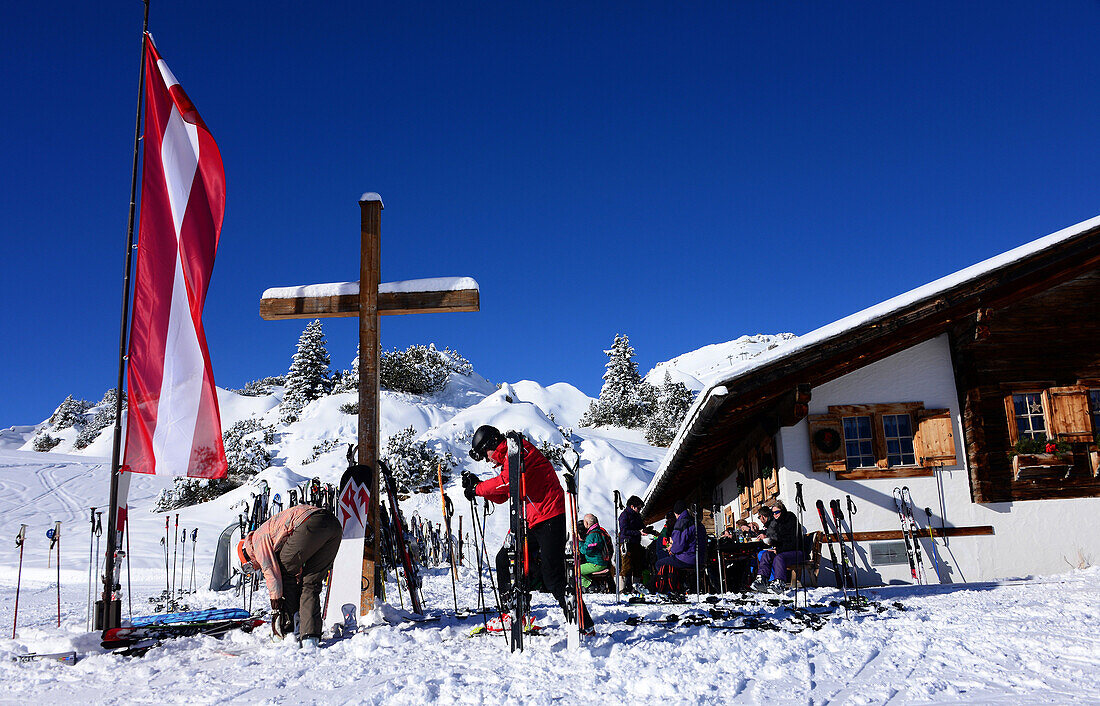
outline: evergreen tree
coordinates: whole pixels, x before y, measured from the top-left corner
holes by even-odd
[[[83,422],[83,416],[91,406],[86,400],[77,400],[70,394],[65,399],[50,418],[49,422],[56,430],[60,430],[79,425]]]
[[[358,345],[357,351],[350,370],[344,371],[340,377],[339,381],[335,386],[333,391],[337,393],[350,392],[354,392],[358,391],[359,381],[359,361],[360,359]]]
[[[451,470],[457,466],[458,461],[450,451],[446,451],[441,454],[424,441],[416,442],[417,433],[414,427],[410,426],[394,434],[387,439],[382,457],[393,473],[394,479],[400,490],[407,492],[414,492],[422,486],[435,486],[438,466],[442,465],[442,469],[444,481],[448,480]]]
[[[297,420],[302,409],[310,402],[327,394],[331,388],[329,373],[330,357],[325,344],[325,340],[320,320],[314,320],[306,326],[298,341],[297,349],[285,380],[285,391],[281,406],[280,418],[282,422],[288,424]]]
[[[663,385],[658,389],[652,415],[646,426],[645,439],[654,446],[666,447],[671,443],[691,406],[695,395],[681,382],[672,383],[670,374],[666,370]]]
[[[437,350],[434,344],[427,345],[413,345],[402,351],[395,350],[382,353],[379,365],[380,385],[384,389],[420,395],[427,395],[443,389],[451,373],[467,376],[472,373],[472,365],[457,352],[447,348],[442,351]]]
[[[645,425],[656,402],[656,390],[641,378],[634,357],[634,349],[630,346],[628,336],[616,333],[612,348],[604,351],[609,358],[603,378],[604,383],[598,398],[580,420],[582,426],[594,427],[611,425],[632,428],[639,428]]]
[[[34,437],[32,445],[33,450],[37,452],[47,452],[51,450],[59,444],[61,440],[60,438],[52,437],[43,429]]]
[[[113,425],[115,417],[115,409],[117,393],[117,388],[110,388],[95,407],[97,410],[90,420],[83,425],[73,447],[78,450],[88,447],[99,435],[102,430]],[[123,401],[125,409],[125,398]]]

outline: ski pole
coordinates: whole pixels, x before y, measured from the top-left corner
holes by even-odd
[[[180,542],[181,546],[180,577],[180,584],[177,588],[177,594],[182,596],[185,592],[184,587],[185,583],[184,578],[184,570],[186,563],[186,550],[187,530],[185,528],[181,530],[181,538]]]
[[[800,577],[799,581],[801,585],[805,605],[808,606],[808,589],[806,585],[806,581],[810,568],[808,564],[810,553],[806,551],[806,544],[807,536],[805,531],[804,514],[806,509],[804,501],[801,482],[796,482],[795,504],[798,517],[800,546],[802,553],[803,559],[800,563]],[[795,596],[797,604],[797,589]]]
[[[22,523],[15,541],[16,546],[19,550],[19,565],[17,577],[17,585],[15,599],[15,606],[14,610],[12,640],[16,639],[16,629],[18,613],[19,597],[21,582],[21,571],[23,555],[23,550],[27,525]]]
[[[89,632],[92,631],[92,616],[93,594],[94,590],[93,585],[93,579],[96,572],[93,572],[95,548],[95,516],[96,508],[91,506],[90,511],[89,563],[88,568],[87,612],[86,627]]]
[[[196,566],[195,562],[197,541],[197,528],[193,528],[191,533],[192,549],[192,568],[189,587],[189,592],[193,593],[195,590]]]
[[[172,578],[170,592],[170,599],[175,595],[177,583],[176,580],[176,562],[178,547],[179,521],[179,514],[175,513],[175,525],[173,535],[172,571]]]
[[[930,507],[925,507],[924,510],[926,514],[926,520],[928,527],[928,533],[931,545],[931,553],[936,574],[939,582],[943,583],[938,557],[938,551],[936,547],[936,543],[933,532]]]
[[[719,594],[725,594],[724,575],[724,568],[721,551],[721,537],[717,530],[717,518],[723,505],[722,501],[723,497],[720,488],[716,488],[712,496],[712,515],[714,519],[715,527],[716,551]]]
[[[170,517],[166,515],[165,518],[165,534],[163,543],[162,543],[165,548],[166,592],[165,593],[166,601],[171,599],[171,586],[170,581],[169,558],[168,547],[167,547],[170,529]]]
[[[100,571],[100,541],[102,534],[102,526],[101,519],[102,511],[96,511],[94,520],[93,533],[95,537],[95,575],[99,577]],[[89,629],[89,630],[94,629],[94,623]]]
[[[61,599],[60,576],[60,547],[61,525],[61,521],[56,521],[51,537],[50,535],[51,543],[50,550],[56,545],[57,549],[57,558],[56,562],[57,576],[57,626],[60,627],[61,623]]]
[[[623,506],[621,499],[621,495],[619,490],[614,490],[613,495],[613,499],[615,519],[615,551],[614,555],[615,575],[614,579],[615,583],[615,587],[616,605],[621,599],[621,589],[620,584],[623,580],[622,573],[621,543],[619,533],[619,524],[620,510]]]
[[[698,519],[698,505],[693,503],[692,510],[692,519],[695,526],[696,541],[695,554],[696,593],[696,602],[701,601],[700,572],[700,541],[705,542],[707,537],[705,527],[702,526]],[[701,540],[698,531],[703,528],[702,538]]]
[[[448,555],[451,570],[452,592],[456,617],[458,612],[456,580],[457,576],[457,569],[451,544],[450,518],[453,513],[453,506],[450,502],[449,498],[445,495],[442,474],[442,464],[437,464],[437,474],[441,497],[443,518],[445,525]]]

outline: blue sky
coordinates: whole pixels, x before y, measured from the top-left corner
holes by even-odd
[[[491,381],[566,381],[597,395],[607,348],[616,332],[629,334],[641,368],[707,344],[757,332],[806,331],[1044,234],[1098,214],[1100,3],[986,2],[501,3],[153,2],[150,24],[158,46],[219,142],[227,174],[227,209],[205,320],[217,384],[227,388],[286,370],[304,321],[264,322],[258,316],[259,295],[266,287],[357,279],[358,194],[371,189],[384,196],[382,279],[470,275],[482,284],[482,312],[383,318],[384,349],[431,341],[458,349]],[[5,3],[0,16],[6,31],[0,121],[6,167],[0,175],[2,329],[0,425],[37,423],[69,393],[95,400],[114,383],[142,3],[112,2]],[[354,319],[332,319],[324,323],[335,365],[347,367],[355,351]]]

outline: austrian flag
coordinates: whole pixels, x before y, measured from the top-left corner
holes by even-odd
[[[225,177],[218,147],[196,110],[146,33],[145,42],[144,144],[138,253],[129,345],[127,427],[124,466],[132,472],[204,478],[223,478],[227,468],[221,433],[220,416],[210,360],[201,317],[212,271],[224,213]]]

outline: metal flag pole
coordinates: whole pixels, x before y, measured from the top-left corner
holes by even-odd
[[[149,0],[143,0],[144,10],[139,69],[139,81],[132,167],[131,192],[128,218],[119,345],[119,360],[116,389],[115,420],[112,450],[109,514],[106,548],[106,563],[103,579],[102,609],[100,626],[104,631],[119,625],[119,615],[112,610],[114,587],[116,582],[114,556],[117,550],[118,540],[119,486],[121,447],[121,421],[123,388],[126,368],[126,355],[129,327],[132,257],[134,246],[134,225],[136,206],[138,164],[141,135],[145,74],[145,46],[149,15]]]

